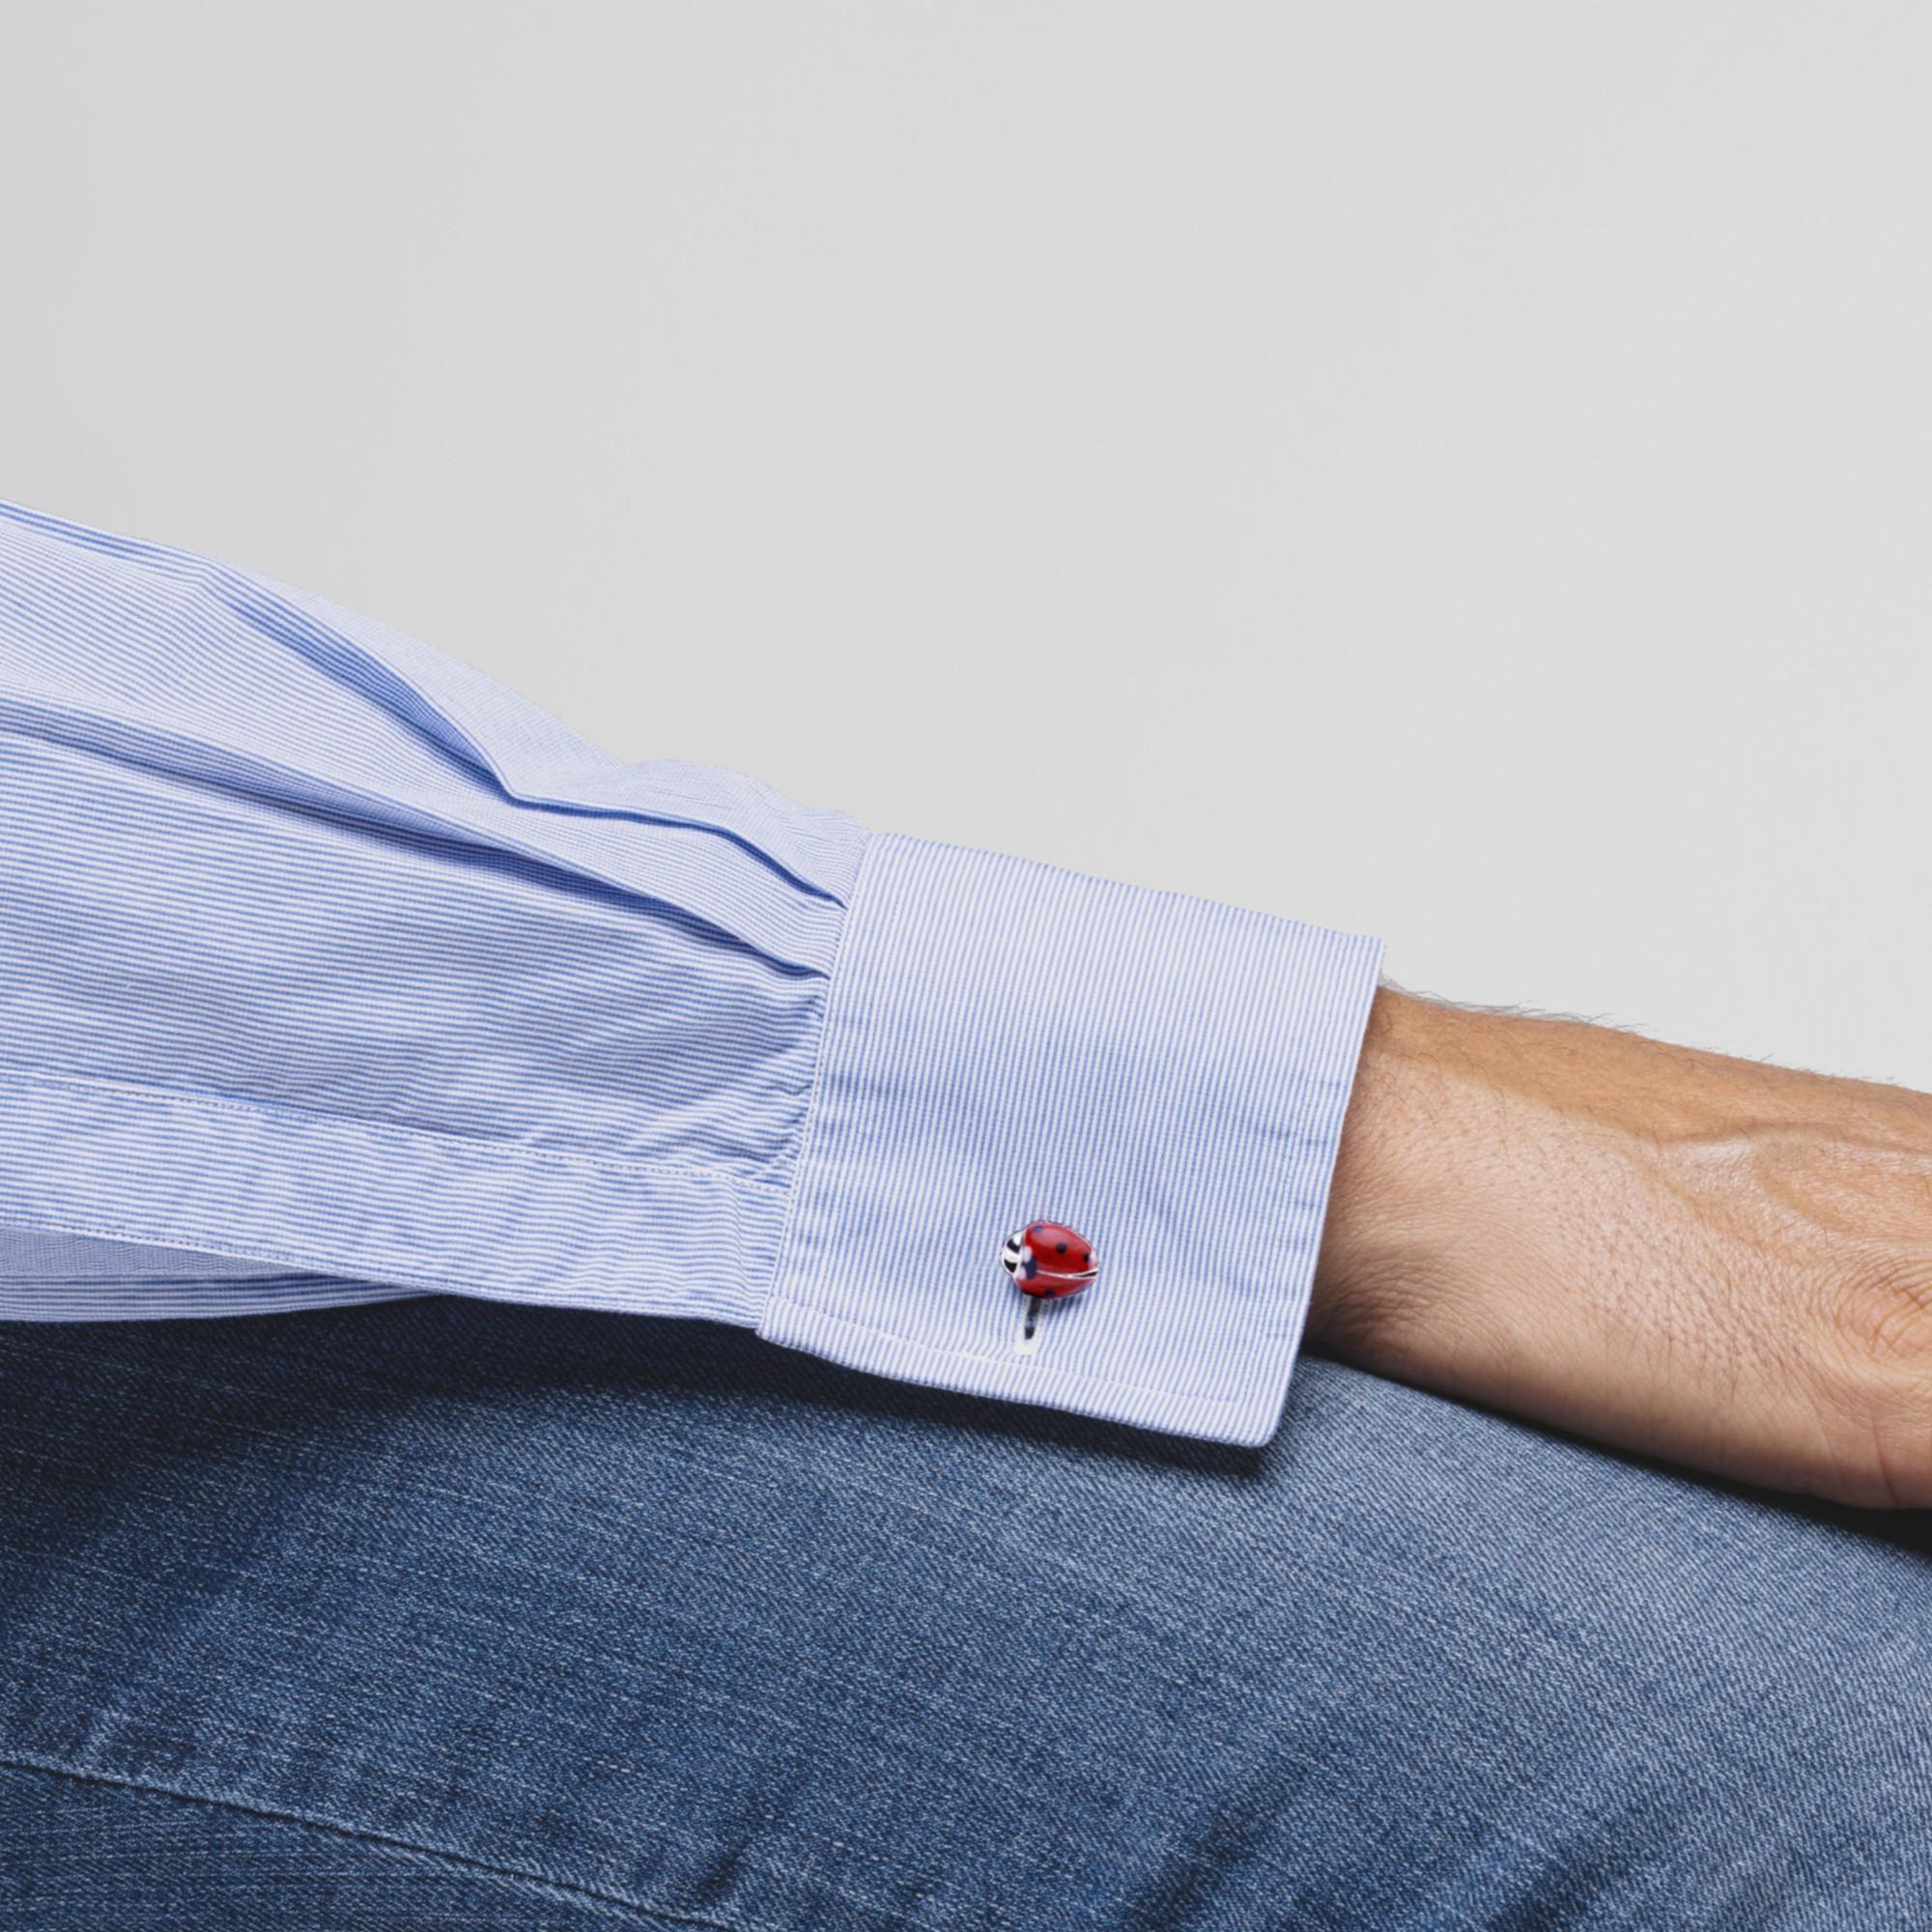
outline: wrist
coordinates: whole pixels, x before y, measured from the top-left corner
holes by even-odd
[[[1374,1005],[1340,1146],[1307,1325],[1308,1345],[1366,1369],[1604,1441],[1754,1482],[1869,1504],[1932,1500],[1932,1096],[1892,1086],[1823,1076],[1681,1047],[1581,1022],[1446,1007],[1384,989]]]
[[[1310,1346],[1378,1371],[1423,1380],[1440,1348],[1439,1333],[1465,1328],[1476,1262],[1471,1226],[1474,1196],[1491,1192],[1488,1178],[1477,1171],[1486,1141],[1465,1118],[1471,1107],[1465,1080],[1475,1042],[1458,1037],[1459,1011],[1383,986],[1377,994],[1366,1030],[1335,1170],[1307,1323]]]

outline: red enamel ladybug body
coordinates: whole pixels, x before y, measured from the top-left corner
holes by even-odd
[[[1073,1229],[1052,1221],[1034,1221],[1009,1238],[1002,1254],[1002,1264],[1023,1293],[1044,1299],[1059,1299],[1080,1292],[1096,1277],[1097,1267],[1092,1244]]]

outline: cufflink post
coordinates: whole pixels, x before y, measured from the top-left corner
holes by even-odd
[[[1031,1354],[1037,1351],[1040,1335],[1041,1297],[1022,1292],[1023,1310],[1020,1335],[1013,1351],[1017,1354]]]

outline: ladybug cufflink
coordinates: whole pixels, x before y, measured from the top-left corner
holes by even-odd
[[[1036,1220],[1009,1236],[1001,1253],[1002,1264],[1025,1298],[1023,1323],[1015,1352],[1030,1353],[1038,1346],[1040,1311],[1047,1302],[1062,1300],[1081,1292],[1097,1277],[1097,1265],[1093,1244],[1069,1226],[1047,1220]]]

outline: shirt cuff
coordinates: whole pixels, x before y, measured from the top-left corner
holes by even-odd
[[[1119,884],[1014,857],[877,834],[864,854],[830,990],[803,1148],[761,1335],[873,1373],[1226,1442],[1258,1446],[1275,1433],[1301,1335],[1339,1140],[1383,950],[1380,941],[1181,895]],[[1000,1263],[1005,1238],[1036,1218],[1069,1224],[1092,1242],[1100,1271],[1085,1291],[1042,1308],[1034,1350],[1017,1352],[1025,1300]]]

